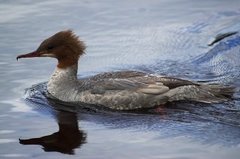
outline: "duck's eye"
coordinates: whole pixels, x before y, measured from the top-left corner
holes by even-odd
[[[51,45],[47,47],[47,50],[52,50],[54,47]]]

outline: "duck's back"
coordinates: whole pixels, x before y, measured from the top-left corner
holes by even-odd
[[[126,71],[122,72],[117,72],[105,73],[94,76],[90,78],[80,80],[80,86],[78,94],[75,99],[85,103],[100,105],[113,109],[124,110],[129,110],[141,108],[148,108],[164,104],[168,102],[183,100],[203,102],[206,103],[214,103],[219,102],[226,101],[228,95],[232,94],[232,88],[228,87],[224,87],[217,85],[204,85],[186,80],[179,79],[175,78],[165,77],[150,75],[140,72],[130,71]]]

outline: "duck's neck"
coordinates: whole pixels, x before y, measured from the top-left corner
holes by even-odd
[[[68,92],[72,91],[75,89],[78,82],[77,77],[77,73],[78,65],[77,63],[73,65],[65,68],[61,68],[57,67],[56,68],[49,81],[47,85],[47,89],[49,93],[58,98],[58,96],[61,96],[67,93]]]

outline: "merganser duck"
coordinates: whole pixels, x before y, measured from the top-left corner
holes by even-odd
[[[192,101],[206,103],[218,103],[227,101],[232,95],[234,91],[232,87],[217,85],[219,84],[204,84],[176,78],[150,75],[146,73],[134,71],[124,71],[104,73],[87,78],[78,80],[77,78],[78,62],[79,58],[85,53],[85,44],[70,30],[67,30],[59,32],[43,41],[40,45],[37,50],[30,53],[17,56],[17,59],[23,58],[42,57],[50,57],[55,58],[59,61],[55,70],[47,84],[47,90],[51,95],[60,100],[66,102],[80,102],[84,103],[104,106],[116,110],[131,110],[143,108],[151,108],[157,106],[166,104],[167,102],[180,101],[184,100],[187,101]]]

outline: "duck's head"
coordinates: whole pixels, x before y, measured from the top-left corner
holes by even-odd
[[[61,31],[46,39],[41,43],[37,50],[30,53],[25,54],[17,56],[17,60],[21,58],[43,57],[52,57],[57,59],[58,61],[58,65],[56,65],[60,68],[65,68],[73,65],[77,63],[79,58],[83,53],[84,55],[85,46],[83,42],[79,40],[79,39],[71,30],[67,30],[65,31]]]

